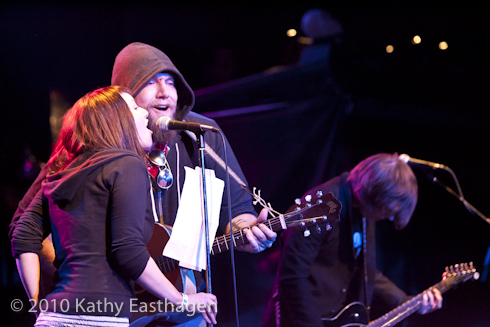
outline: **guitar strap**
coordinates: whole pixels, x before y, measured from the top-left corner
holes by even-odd
[[[194,274],[194,271],[186,268],[180,268],[181,279],[183,283],[183,292],[186,294],[195,294],[197,293],[196,282]]]

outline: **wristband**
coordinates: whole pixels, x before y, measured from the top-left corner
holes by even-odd
[[[187,305],[188,303],[188,296],[184,293],[182,293],[183,298],[182,301],[181,305]]]

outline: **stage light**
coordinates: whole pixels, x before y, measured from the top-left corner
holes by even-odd
[[[313,43],[313,39],[309,37],[300,36],[297,38],[297,42],[301,44],[308,45],[312,45]]]
[[[439,44],[439,48],[440,50],[444,50],[448,49],[448,45],[447,42],[443,41],[442,40]]]
[[[287,34],[288,37],[293,37],[297,35],[297,31],[294,29],[289,29],[286,34]]]
[[[420,44],[421,42],[421,37],[419,35],[415,35],[412,39],[412,43],[415,44]]]
[[[390,45],[386,46],[386,51],[387,53],[391,53],[395,50],[394,49],[393,45]]]

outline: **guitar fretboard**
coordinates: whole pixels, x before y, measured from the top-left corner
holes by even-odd
[[[425,291],[420,293],[393,310],[368,324],[366,327],[388,327],[393,326],[406,318],[421,308],[423,303],[423,296],[425,292],[431,289],[436,288],[442,293],[446,292],[456,284],[463,280],[471,278],[476,271],[475,269],[470,269],[472,270],[462,272],[447,279],[444,279]]]
[[[246,237],[244,230],[249,228],[244,228],[232,234],[233,235],[229,234],[225,235],[215,238],[215,240],[211,250],[211,254],[216,254],[225,251],[229,250],[231,246],[231,240],[233,236],[233,245],[236,247],[248,243],[248,239]],[[281,219],[284,220],[284,216],[280,216],[271,219],[264,222],[272,231],[276,232],[282,229]],[[284,223],[287,224],[287,222]]]
[[[244,230],[249,228],[244,228],[236,232],[218,237],[216,237],[211,250],[212,255],[226,251],[230,249],[231,245],[230,242],[233,236],[233,245],[236,247],[248,243],[248,239],[246,238]],[[176,269],[179,267],[179,263],[177,260],[169,258],[164,256],[159,257],[154,259],[157,265],[163,273],[167,273]],[[289,217],[297,215],[299,213],[295,213],[292,215],[275,217],[264,222],[264,224],[267,224],[270,229],[275,232],[281,230],[283,226],[281,222],[282,219],[289,219]],[[286,226],[290,224],[289,222],[285,222]]]
[[[318,223],[326,223],[327,219],[326,214],[334,214],[338,216],[341,205],[330,193],[320,199],[315,203],[307,203],[303,208],[297,207],[283,215],[269,219],[262,223],[268,225],[269,229],[275,232],[285,229],[294,224],[298,225],[298,221],[315,222],[315,219],[319,219]],[[216,237],[210,250],[212,255],[231,249],[231,240],[234,247],[247,244],[248,240],[245,234],[244,230],[253,226],[244,228],[231,234]],[[179,261],[166,257],[162,255],[154,259],[161,271],[165,274],[179,268]],[[305,212],[309,214],[308,219],[304,219]]]

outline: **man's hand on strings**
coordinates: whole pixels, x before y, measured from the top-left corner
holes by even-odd
[[[241,251],[253,253],[258,253],[263,251],[267,248],[270,248],[277,237],[277,233],[273,232],[270,228],[263,224],[267,219],[268,214],[268,210],[265,208],[261,210],[258,218],[250,214],[243,214],[236,217],[232,220],[233,224],[233,230],[236,231],[242,228],[245,235],[247,237],[248,243],[237,247],[236,249]]]
[[[422,307],[419,309],[419,313],[422,314],[426,314],[432,312],[441,308],[443,300],[440,292],[437,288],[433,288],[431,289],[426,291],[423,295]]]

